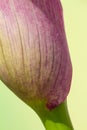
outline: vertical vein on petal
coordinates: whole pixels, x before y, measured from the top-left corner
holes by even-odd
[[[4,53],[3,45],[2,44],[2,40],[0,38],[0,46],[2,51],[2,55],[5,63],[5,65],[9,73],[9,70],[7,64]]]
[[[39,72],[38,77],[40,80],[41,70],[41,49],[40,45],[41,47],[40,42],[40,35],[37,23],[37,19],[36,16],[37,16],[34,10],[34,7],[32,6],[33,9],[32,9],[34,17],[35,17],[35,22],[38,35],[39,43],[38,41],[39,49],[40,58],[39,63],[39,71],[38,74]]]
[[[9,67],[6,59],[6,55],[4,54],[5,52],[5,48],[3,48],[3,45],[1,40],[0,39],[1,43],[0,44],[3,56],[3,57],[5,64],[5,65],[10,76],[12,77],[12,73],[9,71]],[[7,47],[9,43],[10,44],[11,41],[10,40],[8,29],[5,17],[4,15],[3,17],[6,30],[7,37],[5,43],[6,41]],[[8,38],[8,39],[7,40],[7,38]],[[11,47],[11,46],[10,45],[10,47]],[[11,52],[11,54],[12,54],[12,53]],[[9,58],[9,60],[10,60],[10,59]],[[13,65],[13,67],[14,67],[14,66]]]
[[[52,44],[52,63],[51,68],[48,79],[47,83],[49,81],[52,75],[54,66],[54,43],[52,34],[51,30],[52,32],[52,29],[50,29],[50,37],[52,41],[50,42],[52,43],[47,43],[46,41],[46,44]],[[46,12],[50,14],[48,15],[52,15],[53,11],[52,7],[51,6],[51,2],[47,3],[50,5],[48,5],[49,7],[49,11],[47,9],[47,5],[46,1],[42,1],[44,2],[45,9],[47,10]],[[51,22],[50,23],[51,25]],[[49,26],[50,28],[50,25]]]
[[[56,38],[58,38],[60,43],[59,44],[61,47],[61,55],[62,53],[61,58],[59,72],[60,73],[61,69],[62,71],[64,67],[64,72],[62,77],[61,78],[62,81],[65,74],[66,68],[63,66],[67,63],[65,63],[66,61],[66,57],[68,56],[64,56],[66,52],[66,47],[64,47],[66,43],[66,41],[64,33],[65,33],[63,21],[62,10],[62,6],[60,2],[61,1],[57,1],[55,0],[55,2],[52,0],[53,4],[54,2],[54,7],[56,4],[56,9],[53,8],[55,19],[56,25],[60,25],[59,26],[59,29],[58,26],[56,26],[57,28],[57,32],[59,33],[59,37]],[[59,11],[58,13],[56,12]],[[60,74],[59,75],[60,77]]]
[[[19,23],[17,17],[16,10],[14,5],[14,1],[12,0],[10,0],[12,7],[12,8],[16,22],[18,29],[19,36],[20,40],[21,49],[22,59],[23,70],[23,74],[25,70],[24,60],[24,56],[23,43],[22,39],[21,34]]]
[[[28,72],[30,72],[30,76],[31,80],[30,80],[32,84],[33,80],[32,75],[31,62],[31,58],[29,57],[30,58],[29,61],[30,59],[29,66],[30,71]],[[27,22],[27,24],[28,36],[28,45],[30,49],[30,39],[29,26]]]

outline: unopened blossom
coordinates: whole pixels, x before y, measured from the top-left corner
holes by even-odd
[[[19,97],[25,102],[42,101],[44,100],[48,108],[50,109],[55,107],[64,101],[66,98],[70,89],[71,80],[72,74],[72,68],[68,49],[64,26],[62,7],[60,1],[61,0],[0,0],[0,79]]]

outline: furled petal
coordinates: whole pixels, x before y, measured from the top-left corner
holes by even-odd
[[[72,72],[72,68],[68,50],[66,38],[64,28],[62,9],[61,4],[59,0],[0,0],[0,79],[18,96],[23,100],[26,102],[36,100],[45,100],[49,109],[54,107],[63,102],[67,95],[69,91],[70,87]]]

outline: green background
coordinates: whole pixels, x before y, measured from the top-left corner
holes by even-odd
[[[73,67],[73,75],[72,84],[70,92],[68,96],[68,105],[69,111],[73,125],[74,125],[75,130],[87,130],[87,85],[87,55],[86,57],[87,53],[87,1],[85,0],[62,0],[63,7],[64,11],[64,15],[65,25],[68,43],[72,61]],[[30,108],[12,93],[0,80],[0,130],[45,130],[40,120],[33,110]]]

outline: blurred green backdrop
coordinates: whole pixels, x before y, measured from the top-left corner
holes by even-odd
[[[73,67],[73,76],[71,90],[68,96],[68,105],[69,111],[73,125],[74,125],[75,130],[87,130],[87,101],[86,103],[87,95],[87,81],[86,77],[87,69],[87,57],[86,59],[87,51],[87,1],[85,0],[61,0],[63,5],[64,12],[64,16],[66,32],[67,36],[68,44],[71,56]],[[33,110],[30,108],[12,93],[0,80],[0,130],[45,130],[40,120]]]

